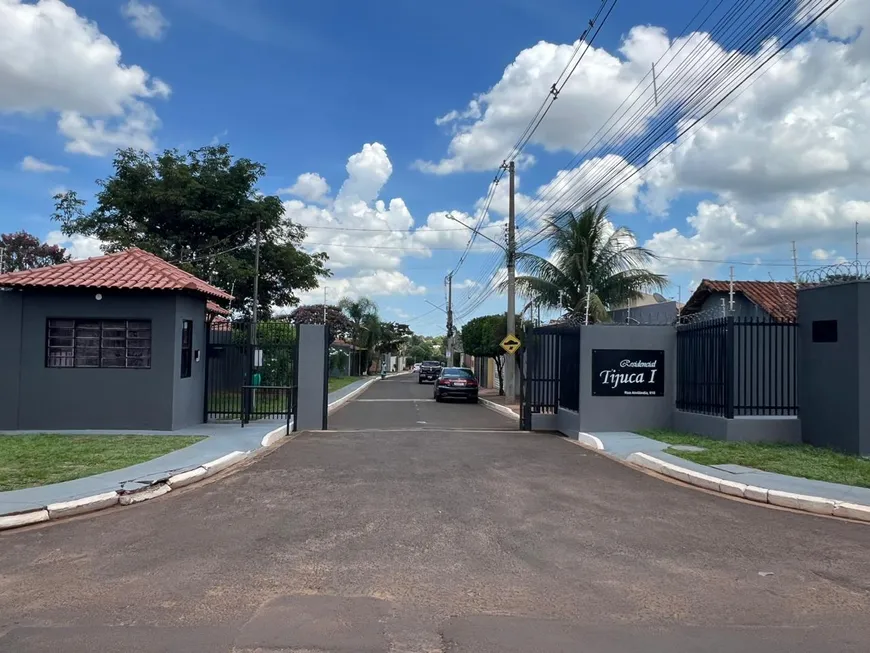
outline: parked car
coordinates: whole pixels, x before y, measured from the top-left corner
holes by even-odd
[[[421,363],[414,363],[413,365],[412,372],[417,373],[419,372],[421,367]]]
[[[436,381],[441,373],[442,369],[442,363],[435,361],[423,361],[419,372],[418,383],[422,384],[425,381]]]
[[[472,370],[467,368],[448,367],[443,368],[436,382],[434,390],[434,399],[439,402],[449,398],[457,398],[476,403],[478,399],[479,384]]]

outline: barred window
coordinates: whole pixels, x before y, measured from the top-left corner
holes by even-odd
[[[193,320],[182,320],[181,349],[181,378],[190,378],[192,369],[192,342]]]
[[[48,319],[47,327],[46,366],[52,368],[126,368],[147,369],[151,368],[151,321],[145,320],[52,319]]]

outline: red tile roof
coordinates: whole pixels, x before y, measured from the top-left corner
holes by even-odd
[[[9,273],[0,275],[0,287],[37,288],[87,288],[143,290],[186,290],[221,299],[232,299],[231,295],[180,269],[157,256],[137,248],[132,248],[122,252],[40,268]]]
[[[759,281],[733,281],[734,291],[741,293],[748,299],[760,307],[778,321],[791,321],[796,318],[797,306],[797,295],[794,283],[789,282]],[[730,281],[725,281],[704,279],[687,302],[681,313],[685,315],[698,312],[711,293],[718,292],[728,293],[730,289]]]
[[[206,311],[220,316],[228,316],[230,313],[230,311],[226,309],[211,301],[208,301],[206,305]]]

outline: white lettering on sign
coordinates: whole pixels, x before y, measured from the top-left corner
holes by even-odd
[[[630,367],[635,368],[656,368],[657,364],[657,360],[649,361],[632,361],[628,359],[625,359],[620,362],[620,368]]]
[[[635,385],[647,383],[654,383],[657,369],[648,369],[643,371],[633,372],[619,372],[614,369],[600,371],[599,375],[603,384],[610,385],[611,388],[615,389],[622,385]],[[623,360],[620,365],[621,368],[655,368],[657,362],[633,361]]]

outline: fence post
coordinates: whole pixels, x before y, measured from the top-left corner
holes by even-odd
[[[725,388],[725,417],[732,420],[734,416],[734,391],[735,369],[735,341],[734,328],[735,324],[733,315],[726,318],[726,338],[725,342],[726,356],[726,360],[725,369],[726,373]]]

